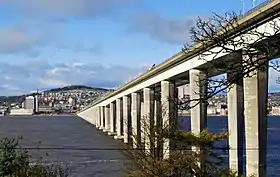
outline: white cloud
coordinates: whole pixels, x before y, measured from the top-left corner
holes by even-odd
[[[37,57],[40,53],[40,48],[43,45],[51,45],[59,41],[60,34],[66,30],[65,22],[69,19],[77,18],[80,19],[91,19],[94,17],[106,16],[117,10],[118,10],[132,4],[135,0],[0,0],[0,7],[20,15],[15,20],[15,26],[0,26],[0,54],[24,54],[33,57]],[[88,46],[82,42],[76,42],[74,45],[65,47],[75,52],[102,54],[102,46],[97,42],[92,46]]]
[[[60,33],[60,30],[57,30],[56,34],[53,33],[51,29],[61,29],[61,25],[60,27],[53,26],[47,29],[42,26],[39,28],[27,27],[27,25],[19,27],[18,26],[10,27],[0,27],[0,54],[21,54],[26,55],[30,57],[37,57],[40,53],[40,49],[46,45],[46,43],[50,45],[56,41],[55,37]],[[72,46],[67,46],[59,45],[55,47],[59,50],[67,49],[76,53],[87,53],[102,54],[102,49],[101,45],[97,43],[92,47],[88,47],[81,42],[77,42]],[[32,24],[30,22],[30,27]]]
[[[1,88],[7,89],[12,91],[16,90],[20,90],[20,88],[13,86],[9,84],[5,84],[1,85]]]
[[[117,87],[125,82],[129,78],[133,76],[137,76],[138,73],[145,71],[148,67],[140,67],[132,68],[121,66],[114,65],[108,66],[104,66],[98,63],[89,63],[85,64],[81,63],[75,63],[60,65],[50,65],[49,63],[40,61],[35,61],[20,65],[15,65],[4,63],[0,63],[0,78],[3,82],[0,91],[1,95],[9,95],[17,93],[18,94],[28,93],[32,91],[37,89],[41,90],[69,85],[73,85],[78,84],[91,86],[95,87],[99,87],[112,88]]]
[[[77,52],[83,52],[94,53],[101,54],[102,52],[101,46],[100,44],[96,44],[92,47],[90,47],[84,46],[86,45],[82,42],[77,42],[73,48],[74,51]]]
[[[56,79],[40,79],[39,77],[38,81],[39,80],[40,85],[44,88],[60,87],[67,86],[65,85],[70,85],[70,84],[64,81],[63,81]]]
[[[0,28],[0,53],[5,53],[3,54],[12,53],[24,53],[30,55],[36,55],[38,51],[36,50],[36,46],[37,46],[42,42],[42,38],[41,37],[36,35],[32,35],[26,31],[18,28]]]
[[[85,63],[77,62],[75,62],[71,65],[75,68],[76,67],[81,67],[85,65]]]
[[[139,14],[135,14],[130,18],[128,32],[141,33],[149,35],[151,38],[160,41],[166,42],[172,44],[182,44],[186,42],[190,39],[189,30],[194,26],[196,21],[198,17],[192,17],[194,16],[187,17],[183,19],[168,19],[162,18],[159,14],[153,13],[137,13]]]
[[[11,80],[12,78],[9,76],[4,76],[3,79],[7,80]]]
[[[1,95],[21,94],[30,92],[37,89],[41,90],[69,85],[81,84],[96,87],[115,88],[125,83],[125,81],[130,80],[138,76],[142,73],[147,70],[148,66],[144,66],[132,68],[118,65],[113,65],[105,66],[99,63],[76,63],[64,64],[50,65],[49,63],[41,61],[34,61],[21,65],[15,65],[4,63],[0,63],[0,80],[3,82],[0,86],[0,91]],[[276,81],[280,75],[280,73],[270,69],[269,76],[269,91],[280,91],[280,85]]]
[[[102,15],[107,15],[111,12],[126,5],[129,5],[136,0],[2,0],[1,3],[9,7],[17,10],[24,15],[35,17],[61,18],[63,19],[66,17],[77,17],[81,18],[94,17]]]

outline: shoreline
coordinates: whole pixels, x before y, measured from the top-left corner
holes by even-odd
[[[27,116],[30,117],[28,116],[33,117],[40,117],[44,116],[48,117],[59,116],[78,116],[75,114],[35,114],[31,115],[3,115],[3,117],[18,117]]]
[[[44,116],[48,117],[59,116],[79,116],[76,114],[34,114],[32,115],[4,115],[0,116],[1,117],[21,117],[25,116],[32,117],[40,117]],[[221,115],[209,114],[207,116],[215,117],[219,117],[223,116],[226,117],[229,115]],[[184,114],[182,115],[178,115],[178,117],[189,117],[192,115],[188,114]],[[267,114],[267,116],[275,117],[280,116],[280,115],[277,115]]]

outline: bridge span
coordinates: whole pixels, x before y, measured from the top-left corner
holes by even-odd
[[[180,52],[156,67],[95,102],[90,106],[79,112],[78,116],[84,119],[110,135],[114,135],[115,139],[123,139],[124,143],[130,143],[131,139],[132,133],[140,138],[141,134],[136,127],[141,127],[141,119],[148,115],[153,118],[156,114],[161,114],[162,121],[168,121],[172,115],[173,120],[176,114],[172,114],[172,103],[170,98],[175,98],[178,96],[177,87],[186,84],[190,84],[190,99],[200,99],[203,95],[200,93],[205,93],[205,87],[197,84],[200,80],[220,74],[220,71],[214,70],[210,70],[207,66],[208,62],[213,61],[221,61],[242,60],[248,57],[241,52],[238,55],[227,52],[219,52],[217,56],[206,54],[208,52],[202,49],[201,44],[197,44],[186,52]],[[267,115],[266,108],[268,84],[268,69],[259,69],[255,68],[253,77],[245,77],[238,81],[232,84],[231,89],[227,91],[228,113],[229,145],[231,149],[229,151],[229,164],[231,169],[238,171],[242,171],[243,141],[243,131],[245,128],[246,162],[246,175],[254,174],[260,177],[266,176],[267,134]],[[270,0],[246,14],[238,20],[238,24],[243,30],[237,35],[233,34],[237,38],[241,35],[251,35],[246,32],[254,29],[262,33],[273,34],[274,30],[269,22],[273,21],[280,25],[280,0]],[[197,133],[206,127],[207,111],[207,104],[200,103],[190,110],[191,118],[191,131]],[[208,51],[219,51],[222,49],[214,44]],[[253,36],[250,36],[250,42],[253,43],[259,40]],[[164,107],[165,113],[159,113],[160,106]],[[200,56],[205,53],[204,60],[200,60]],[[164,144],[165,148],[169,148],[169,144]],[[231,72],[226,71],[228,78]],[[242,51],[242,46],[239,47],[240,51]]]

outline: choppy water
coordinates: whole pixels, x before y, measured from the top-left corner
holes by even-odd
[[[29,151],[35,156],[39,155],[43,157],[45,153],[48,153],[47,161],[50,163],[67,162],[71,169],[73,177],[116,177],[121,176],[121,172],[123,167],[123,162],[124,156],[121,151],[115,150],[104,150],[109,148],[114,149],[119,149],[123,147],[123,143],[119,141],[114,140],[98,130],[96,130],[94,126],[77,117],[71,116],[55,116],[51,117],[37,116],[31,117],[0,117],[0,137],[6,137],[23,136],[22,145],[25,147],[35,148],[39,146],[41,148],[47,148],[42,150],[35,149]],[[268,176],[274,177],[279,176],[280,172],[280,117],[268,117]],[[227,118],[220,116],[208,118],[208,127],[211,132],[227,131]],[[180,120],[182,128],[186,129],[190,129],[190,122],[188,117],[185,117]],[[56,149],[48,149],[50,148],[58,148]]]
[[[121,174],[123,155],[120,151],[114,150],[105,150],[109,148],[114,149],[118,149],[122,148],[123,143],[112,139],[104,133],[95,129],[95,127],[78,117],[62,116],[57,116],[49,117],[40,116],[36,117],[0,117],[0,137],[8,136],[10,137],[19,136],[23,136],[22,145],[25,147],[30,148],[34,148],[38,147],[47,149],[39,150],[38,149],[28,150],[35,156],[41,156],[45,157],[45,152],[50,155],[45,159],[50,163],[62,163],[66,162],[70,169],[73,177],[116,177],[121,176]],[[50,148],[58,148],[56,149],[48,149]],[[41,142],[40,147],[39,142]]]

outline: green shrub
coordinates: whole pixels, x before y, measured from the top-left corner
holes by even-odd
[[[19,145],[19,139],[2,138],[1,140],[0,138],[0,177],[65,177],[69,176],[70,170],[66,167],[67,166],[63,167],[60,165],[48,165],[44,164],[41,160],[33,162],[31,160],[32,158],[28,151],[23,148]]]

